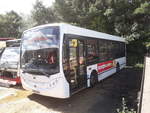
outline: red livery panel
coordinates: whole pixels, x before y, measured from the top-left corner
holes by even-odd
[[[101,73],[107,70],[108,70],[113,67],[113,61],[107,61],[105,62],[99,63],[97,64],[98,72]]]
[[[13,81],[17,83],[15,84],[21,84],[21,82],[20,77],[15,78],[11,78],[3,76],[4,77],[0,77],[0,79],[5,80]]]

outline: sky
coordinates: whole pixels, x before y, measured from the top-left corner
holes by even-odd
[[[0,0],[0,14],[5,14],[5,13],[10,11],[13,10],[17,12],[17,13],[30,14],[31,9],[32,11],[33,5],[34,3],[35,5],[36,0]],[[54,1],[55,0],[41,0],[45,6],[51,6]]]

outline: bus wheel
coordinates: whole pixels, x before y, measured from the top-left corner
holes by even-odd
[[[120,71],[120,67],[119,63],[117,63],[116,68],[116,72],[119,72]]]
[[[98,75],[96,71],[94,71],[91,73],[90,80],[90,87],[94,87],[98,82]]]

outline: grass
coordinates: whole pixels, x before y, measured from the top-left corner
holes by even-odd
[[[130,109],[127,107],[126,102],[124,98],[122,98],[122,102],[121,109],[117,109],[117,113],[135,113],[137,112],[133,109]]]
[[[144,68],[144,64],[140,63],[138,63],[133,66],[136,68]]]

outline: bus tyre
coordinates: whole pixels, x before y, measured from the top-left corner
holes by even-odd
[[[120,67],[119,63],[117,63],[116,68],[116,72],[119,72],[120,71]]]
[[[90,87],[94,87],[98,82],[98,76],[96,72],[93,72],[90,77]]]

